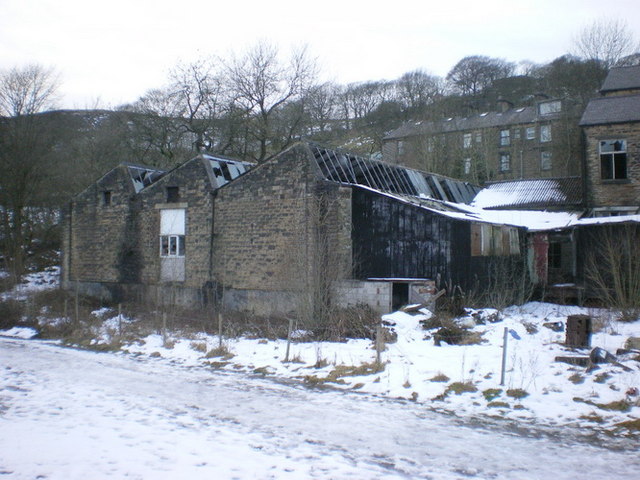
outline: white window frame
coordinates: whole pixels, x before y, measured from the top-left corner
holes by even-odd
[[[561,112],[562,108],[561,100],[555,100],[553,101],[543,102],[538,105],[538,111],[540,115],[549,115]]]
[[[471,172],[471,159],[472,158],[468,157],[464,159],[463,164],[463,170],[465,175],[469,175]]]
[[[160,238],[160,257],[165,258],[180,258],[185,257],[185,235],[162,235]]]
[[[536,127],[534,126],[529,126],[531,127],[526,127],[526,139],[529,140],[534,140],[536,137]]]
[[[510,130],[508,129],[503,129],[505,130],[500,130],[500,146],[509,146],[511,142],[510,139]]]
[[[601,180],[624,180],[628,178],[628,166],[627,143],[627,139],[606,139],[599,141],[599,151],[601,175]],[[624,170],[621,175],[616,175],[618,162],[624,162]],[[605,172],[602,167],[605,161],[609,163],[610,176],[604,176]]]
[[[464,133],[463,136],[463,148],[466,149],[471,148],[472,144],[472,134],[470,133]]]
[[[510,171],[511,167],[510,154],[508,153],[500,153],[500,162],[499,166],[500,172],[506,172]]]
[[[185,257],[185,252],[186,215],[186,209],[162,209],[160,212],[160,232],[159,253],[161,258],[166,258]]]
[[[552,141],[552,136],[551,125],[541,125],[540,128],[540,142],[543,143],[547,143]]]

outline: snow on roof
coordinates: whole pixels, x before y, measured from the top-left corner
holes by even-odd
[[[582,197],[580,177],[568,177],[566,178],[544,179],[534,179],[509,181],[492,184],[480,191],[471,204],[477,207],[488,209],[501,208],[534,207],[538,209],[543,208],[574,205],[580,204]]]
[[[373,188],[359,185],[356,187],[374,192],[380,195],[389,197],[406,204],[410,204],[428,211],[442,215],[456,220],[485,223],[518,227],[534,231],[552,230],[569,226],[578,220],[580,214],[567,212],[524,211],[520,210],[486,210],[468,205],[439,201],[432,199],[424,199],[412,196],[379,191]]]
[[[358,185],[358,188],[370,191],[419,208],[457,220],[468,221],[525,228],[531,232],[538,232],[585,226],[626,223],[640,223],[640,215],[632,215],[590,218],[580,218],[583,212],[557,212],[526,210],[487,210],[474,206],[434,200],[380,191],[369,187]]]

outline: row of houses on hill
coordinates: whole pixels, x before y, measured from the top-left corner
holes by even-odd
[[[207,304],[264,315],[295,311],[313,318],[329,303],[340,306],[366,304],[383,313],[408,302],[422,302],[439,288],[467,291],[505,288],[526,280],[544,291],[559,289],[574,296],[595,292],[586,267],[586,258],[597,260],[604,255],[600,241],[611,235],[621,235],[639,223],[637,190],[640,179],[640,109],[614,120],[611,112],[617,104],[640,98],[640,69],[629,68],[622,75],[627,83],[611,80],[621,73],[613,70],[608,85],[636,85],[623,93],[618,87],[590,104],[581,120],[587,136],[587,179],[576,177],[493,184],[483,190],[475,184],[390,163],[371,160],[303,141],[260,165],[229,158],[202,154],[168,172],[123,164],[103,176],[74,198],[65,215],[63,239],[63,285],[91,295],[113,298],[145,298],[160,303]]]

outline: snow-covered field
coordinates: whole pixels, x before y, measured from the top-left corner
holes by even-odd
[[[455,479],[636,479],[640,463],[636,448],[607,449],[576,439],[574,429],[566,428],[554,435],[505,427],[504,422],[482,423],[465,421],[431,411],[425,405],[348,392],[308,389],[297,383],[286,384],[240,372],[228,372],[201,366],[188,366],[162,358],[82,351],[39,341],[0,339],[0,477],[16,479],[174,479],[178,478],[203,479]]]

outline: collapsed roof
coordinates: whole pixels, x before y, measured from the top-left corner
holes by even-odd
[[[147,167],[135,165],[125,165],[129,173],[136,193],[140,192],[144,188],[150,185],[159,179],[166,173],[164,170],[152,169]]]
[[[441,176],[373,160],[311,144],[310,147],[317,165],[324,179],[330,181],[346,185],[358,185],[389,193],[436,199],[441,201],[464,204],[470,203],[479,191],[480,187],[464,182]]]
[[[207,166],[211,168],[211,173],[212,183],[214,188],[219,188],[240,176],[249,170],[253,165],[252,163],[219,156],[215,156],[208,154],[202,154],[201,157]]]

